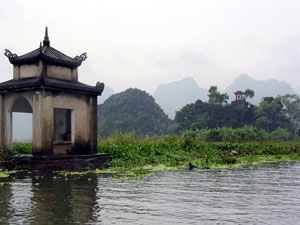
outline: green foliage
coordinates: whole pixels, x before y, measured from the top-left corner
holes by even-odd
[[[5,169],[11,170],[15,168],[16,168],[16,160],[15,155],[18,154],[32,154],[32,144],[30,143],[13,143],[13,150],[12,152],[1,150],[0,151],[0,165],[2,161],[2,167]],[[1,164],[0,167],[1,169]]]
[[[287,141],[291,139],[292,139],[291,134],[287,129],[285,129],[278,127],[277,129],[271,132],[270,137],[271,137],[270,139],[274,141]]]
[[[209,102],[202,102],[201,100],[197,100],[195,103],[184,106],[181,110],[176,112],[175,121],[176,126],[177,124],[177,132],[179,132],[188,129],[196,130],[207,129],[211,129],[221,127],[227,127],[240,128],[246,125],[251,126],[254,122],[254,106],[250,104],[244,100],[237,101],[233,101],[230,105],[223,103],[227,103],[228,96],[226,93],[222,94],[218,91],[216,86],[212,86],[209,90]],[[254,96],[254,91],[247,89],[247,96],[252,97]]]
[[[242,158],[255,156],[274,155],[281,155],[296,154],[300,155],[300,142],[247,142],[243,143],[215,142],[201,142],[199,132],[195,131],[186,131],[180,135],[172,135],[149,137],[142,137],[135,134],[128,134],[116,133],[113,137],[105,139],[99,139],[98,144],[98,152],[110,152],[113,156],[113,160],[110,165],[114,167],[127,168],[142,167],[146,165],[163,165],[179,167],[185,165],[189,162],[195,163],[196,165],[204,167],[209,167],[213,165],[231,164],[242,163]],[[214,129],[215,135],[219,135],[221,131],[217,134]],[[251,131],[250,127],[247,131]]]
[[[32,143],[18,142],[17,143],[13,143],[13,149],[15,154],[32,154]]]
[[[227,119],[225,126],[230,126],[234,128],[240,128],[245,126],[246,125],[252,125],[254,122],[254,106],[245,101],[233,101],[228,110]]]
[[[170,131],[179,133],[187,129],[195,130],[208,129],[213,129],[221,127],[241,128],[245,126],[253,126],[265,130],[270,133],[279,128],[285,129],[288,131],[293,129],[295,136],[300,130],[300,98],[295,95],[290,95],[280,96],[275,98],[271,97],[265,97],[258,107],[248,103],[246,100],[232,101],[231,105],[227,104],[226,105],[228,97],[226,93],[222,94],[218,91],[216,86],[211,86],[209,90],[209,102],[203,102],[198,99],[195,103],[186,105],[176,113],[175,119],[176,129],[170,129]],[[208,140],[221,140],[218,134],[218,130],[211,130],[208,136]],[[246,89],[245,94],[246,98],[252,98],[254,95],[254,90]],[[270,139],[269,134],[262,131],[259,132],[263,135],[261,139]]]
[[[291,125],[295,134],[296,134],[299,132],[300,128],[300,98],[296,95],[290,95],[288,94],[284,96],[280,96],[281,100],[281,102],[283,105],[283,113],[285,114]]]
[[[260,141],[271,141],[270,134],[263,130],[250,126],[245,126],[242,128],[233,129],[229,127],[225,127],[212,129],[203,129],[195,132],[200,140],[202,141],[215,142],[239,142]]]
[[[254,107],[246,102],[244,101],[236,101],[229,105],[222,106],[222,105],[206,103],[199,100],[194,103],[184,106],[181,110],[177,112],[175,118],[175,122],[177,125],[177,131],[182,131],[188,129],[196,130],[197,129],[199,130],[208,128],[211,129],[219,127],[230,127],[237,128],[252,124],[254,120]]]
[[[279,97],[274,98],[270,97],[266,98],[264,98],[264,99],[260,104],[254,111],[256,120],[255,121],[256,126],[259,128],[265,129],[267,132],[271,132],[275,130],[276,128],[280,127],[287,128],[288,126],[288,121],[286,117],[284,116],[282,112],[283,106],[281,102],[281,98]]]
[[[217,90],[217,86],[211,86],[209,90],[209,94],[208,95],[209,99],[209,103],[222,105],[227,103],[227,101],[229,98],[228,94],[226,93],[222,94]]]
[[[104,103],[98,106],[99,132],[102,137],[107,137],[112,135],[114,131],[129,132],[135,132],[142,135],[147,135],[162,134],[166,132],[168,127],[171,122],[160,107],[156,104],[152,96],[143,91],[136,89],[127,89],[126,91],[116,94],[107,99]]]
[[[2,150],[0,150],[0,169],[1,167],[1,163],[2,165],[2,169],[6,169],[11,170],[15,168],[16,166],[16,160],[13,153],[11,152],[6,151]]]
[[[255,94],[254,95],[254,91],[250,89],[246,89],[245,93],[245,97],[248,98],[253,98]]]

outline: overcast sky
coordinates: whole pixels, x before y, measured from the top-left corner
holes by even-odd
[[[42,0],[11,0],[1,1],[0,10],[0,21],[1,35],[0,48],[3,53],[6,48],[19,55],[24,54],[39,47],[39,43],[43,40],[45,26],[48,26],[51,46],[72,57],[87,51],[88,58],[79,69],[79,78],[81,82],[94,85],[99,81],[103,82],[117,92],[122,91],[130,87],[136,87],[148,91],[151,95],[159,84],[179,80],[189,76],[193,77],[200,87],[208,88],[212,85],[216,85],[221,89],[225,89],[238,75],[245,73],[256,79],[262,80],[269,79],[285,80],[295,88],[300,88],[300,0],[156,0]],[[0,82],[12,79],[12,66],[2,53],[0,59]]]

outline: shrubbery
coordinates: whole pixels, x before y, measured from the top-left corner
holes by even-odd
[[[242,128],[233,129],[227,127],[210,129],[194,130],[196,131],[187,130],[181,133],[184,135],[192,135],[195,137],[197,136],[200,141],[215,142],[241,142],[262,141],[282,141],[295,140],[299,140],[299,137],[294,135],[287,130],[279,127],[271,133],[267,133],[264,129],[259,129],[255,127],[249,126],[245,126]]]
[[[143,166],[149,164],[155,165],[162,164],[170,166],[177,166],[189,163],[194,161],[197,165],[205,167],[214,164],[232,164],[238,162],[239,158],[252,156],[275,155],[287,155],[293,153],[300,153],[300,142],[204,142],[203,137],[215,138],[221,140],[224,136],[222,128],[203,132],[187,131],[179,135],[172,135],[149,137],[138,136],[135,134],[128,134],[116,133],[113,137],[105,139],[99,139],[98,148],[98,152],[109,152],[113,154],[113,159],[111,166],[128,168],[132,167]],[[253,137],[251,132],[246,132],[236,131],[243,138],[248,140]],[[231,137],[238,138],[234,132]],[[254,137],[260,133],[254,133]]]
[[[15,154],[32,154],[32,143],[20,142],[16,142],[18,143],[13,143],[13,149]]]

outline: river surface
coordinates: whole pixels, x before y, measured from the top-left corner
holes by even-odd
[[[285,163],[270,163],[257,166],[249,166],[238,169],[216,169],[204,170],[200,169],[171,171],[163,171],[151,176],[138,179],[121,179],[99,174],[74,175],[66,177],[62,175],[50,174],[21,173],[16,175],[13,183],[0,186],[0,224],[149,224],[282,224],[300,224],[300,162],[287,162]]]

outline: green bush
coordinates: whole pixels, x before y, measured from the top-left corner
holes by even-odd
[[[287,130],[282,128],[278,128],[271,133],[267,133],[265,130],[261,129],[251,126],[244,126],[243,128],[239,128],[233,129],[229,127],[216,128],[212,129],[192,130],[185,130],[180,134],[186,137],[191,137],[196,138],[201,141],[214,142],[240,142],[263,141],[278,141],[299,140],[299,137],[293,135]]]
[[[2,169],[6,169],[10,170],[15,168],[16,166],[16,161],[13,153],[11,152],[0,150],[0,161],[2,165]],[[0,168],[1,170],[1,166]]]
[[[13,143],[13,150],[15,154],[32,154],[32,143],[28,143],[18,142],[17,143]]]
[[[123,167],[133,167],[142,166],[150,164],[154,165],[163,164],[173,166],[181,165],[196,161],[203,166],[209,166],[212,164],[232,164],[236,163],[239,157],[243,157],[265,155],[285,155],[293,153],[300,153],[300,142],[205,142],[201,141],[201,136],[196,132],[188,131],[180,135],[173,135],[149,137],[138,136],[135,134],[122,134],[118,133],[113,137],[105,139],[99,138],[98,145],[98,152],[110,152],[113,156],[113,161],[111,162],[111,166]],[[249,133],[244,134],[249,136]]]

